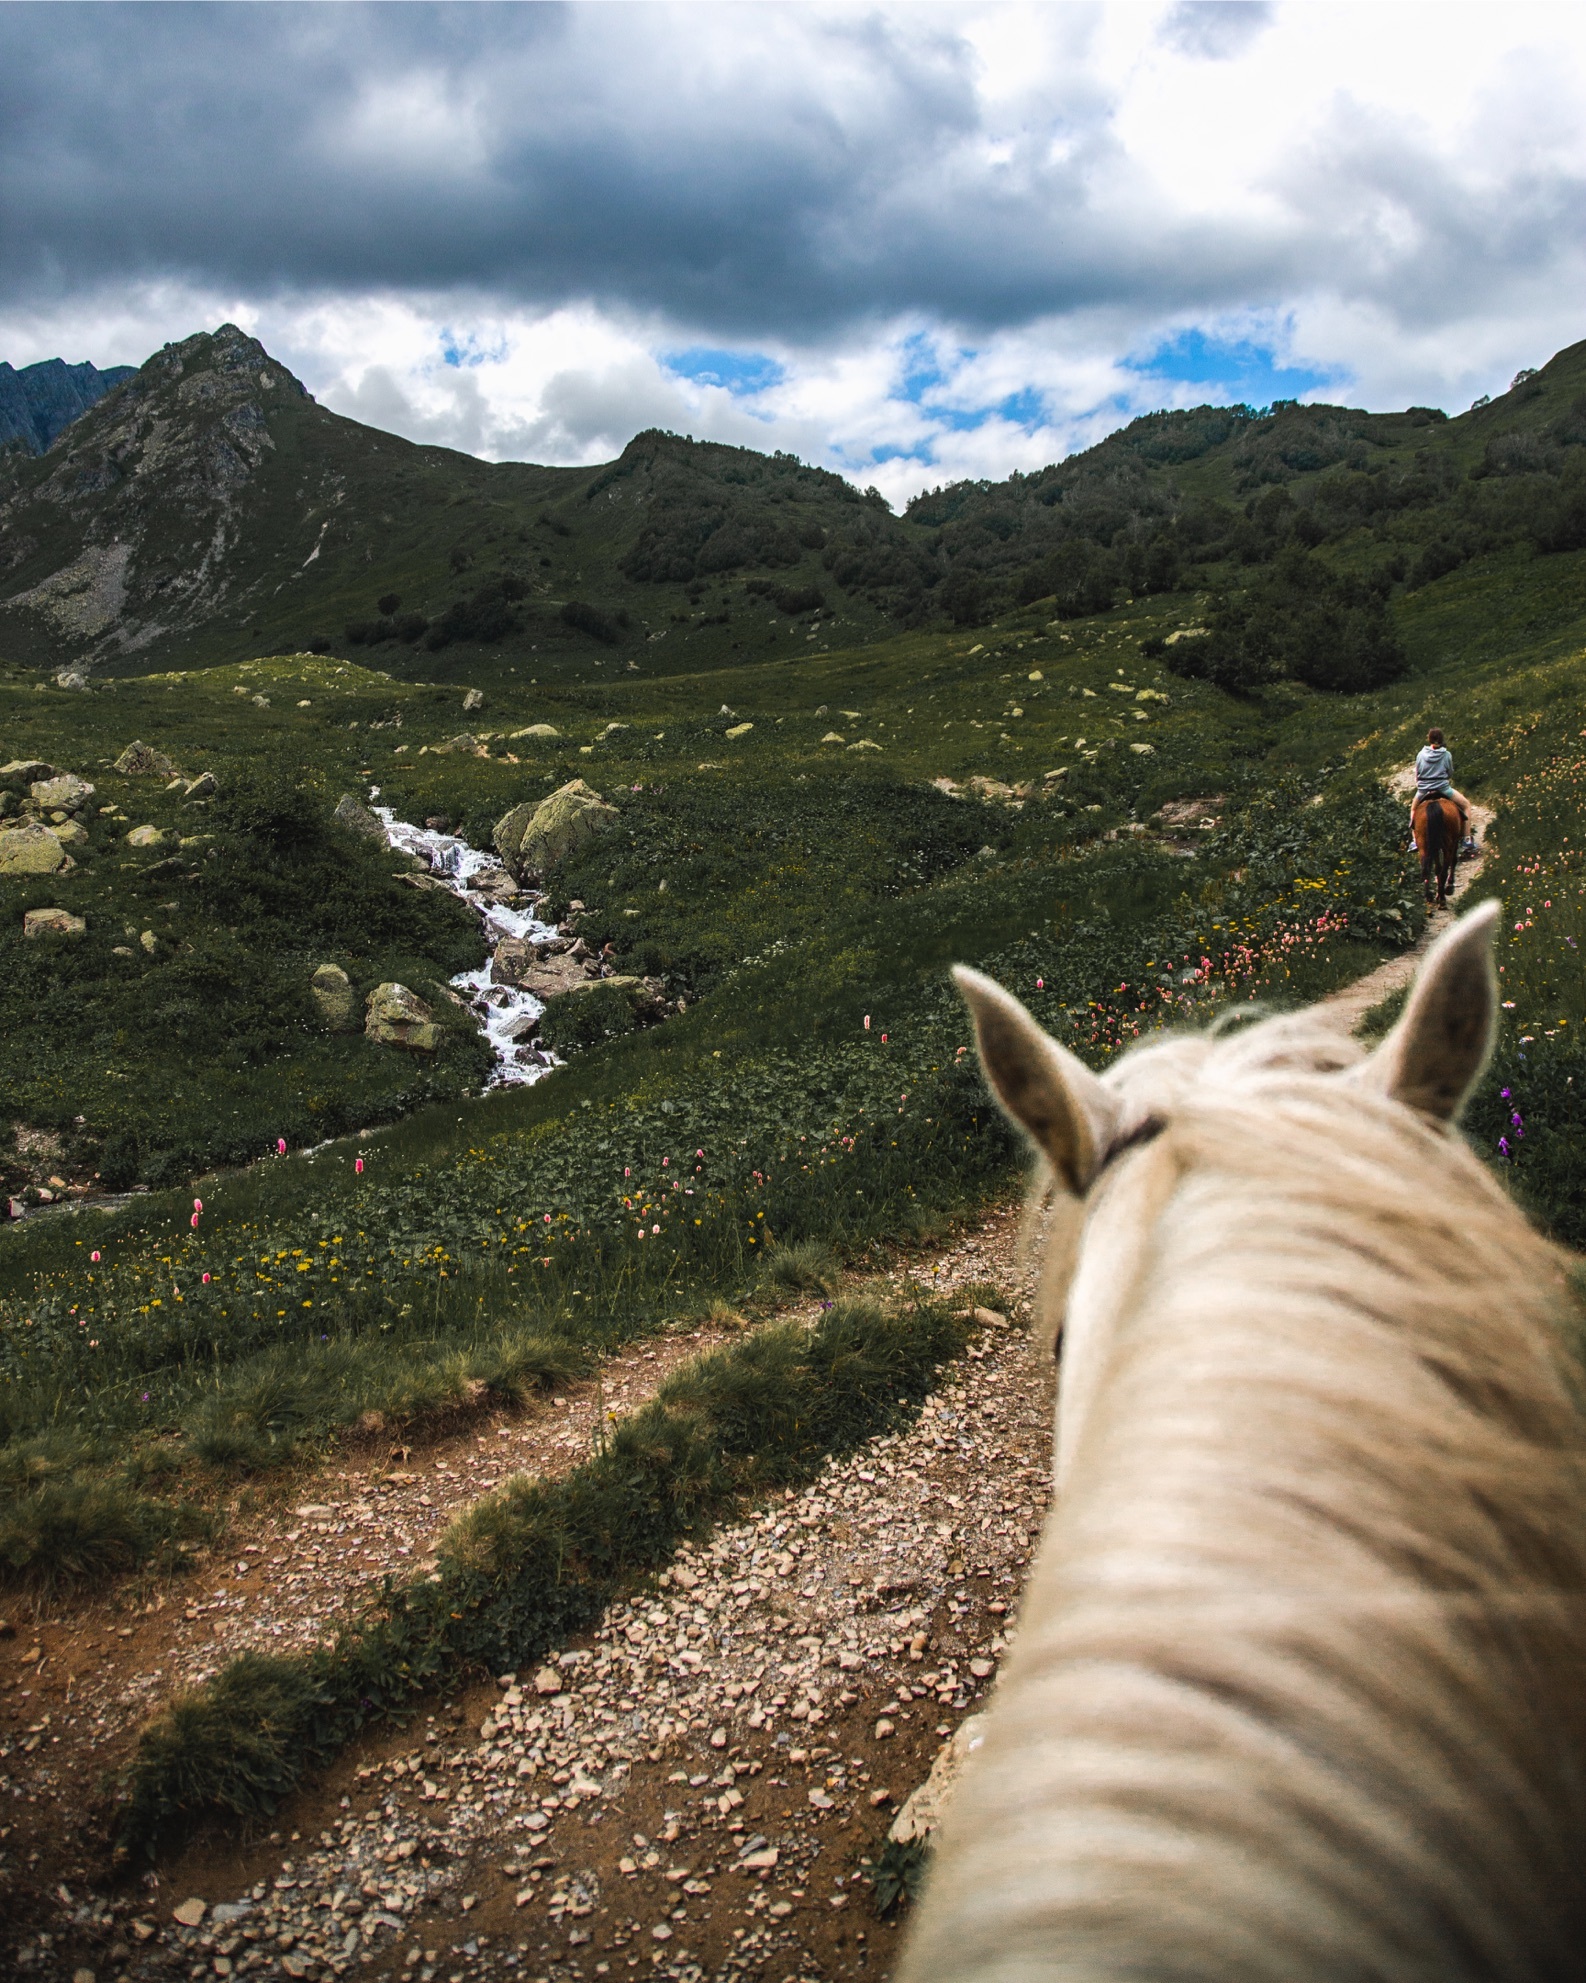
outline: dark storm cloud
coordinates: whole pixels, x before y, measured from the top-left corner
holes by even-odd
[[[538,306],[583,298],[736,337],[810,338],[912,310],[979,328],[1098,308],[1134,315],[1211,310],[1322,284],[1357,293],[1376,265],[1357,240],[1380,201],[1367,179],[1376,136],[1333,160],[1328,210],[1314,213],[1304,186],[1266,220],[1170,219],[1119,149],[1084,47],[1095,10],[1075,6],[1057,17],[1073,48],[1039,103],[1026,100],[1005,129],[988,127],[974,50],[947,13],[821,14],[785,7],[10,6],[0,8],[0,274],[10,306],[46,304],[119,282],[167,278],[238,293],[464,292]],[[1201,3],[1173,10],[1163,34],[1197,56],[1228,56],[1266,21],[1266,7]],[[1455,205],[1437,170],[1398,163],[1392,197],[1418,196],[1411,227],[1439,228]],[[1496,215],[1476,258],[1504,262],[1508,212],[1538,212],[1534,197]]]
[[[245,289],[478,288],[540,304],[582,296],[744,333],[807,332],[863,316],[919,307],[967,322],[999,323],[1159,288],[1162,256],[1147,227],[1130,247],[1096,224],[1085,183],[1107,146],[1102,111],[1085,93],[1052,105],[1047,130],[1023,134],[1018,158],[992,172],[976,162],[979,120],[969,49],[949,33],[900,32],[879,18],[792,21],[769,10],[702,9],[682,17],[650,7],[18,7],[0,8],[0,274],[15,301],[123,278],[170,276]],[[1208,232],[1191,246],[1205,297],[1250,274],[1248,245]],[[758,49],[741,34],[747,17],[762,28]]]

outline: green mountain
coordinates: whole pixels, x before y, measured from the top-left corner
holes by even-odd
[[[1457,420],[1425,407],[1380,416],[1336,406],[1204,407],[1142,417],[1088,451],[1032,474],[933,489],[895,517],[878,497],[791,458],[646,432],[598,470],[495,464],[406,442],[327,412],[255,341],[229,325],[164,349],[72,425],[47,454],[0,465],[0,653],[32,668],[119,674],[286,652],[355,652],[391,676],[413,680],[592,680],[633,672],[667,675],[867,644],[906,629],[985,625],[1013,607],[1049,601],[1052,617],[1073,618],[1188,589],[1213,594],[1209,635],[1172,658],[1237,691],[1285,676],[1355,690],[1391,679],[1404,663],[1384,617],[1391,601],[1507,544],[1543,554],[1586,544],[1586,345],[1576,345]]]

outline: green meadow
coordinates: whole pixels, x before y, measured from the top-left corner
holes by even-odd
[[[767,1313],[811,1259],[850,1263],[929,1243],[1013,1181],[1020,1158],[983,1091],[946,967],[967,959],[1013,987],[1057,1036],[1098,1067],[1142,1035],[1241,1003],[1311,999],[1417,938],[1424,919],[1402,808],[1382,788],[1434,720],[1450,731],[1461,784],[1499,809],[1495,856],[1480,886],[1504,896],[1505,1037],[1469,1123],[1478,1146],[1544,1224],[1579,1245],[1578,1039],[1586,1014],[1580,777],[1586,762],[1586,553],[1510,535],[1357,597],[1344,582],[1390,526],[1340,528],[1326,549],[1342,590],[1268,597],[1275,510],[1258,483],[1245,519],[1264,533],[1247,560],[1237,538],[1100,605],[1020,579],[955,622],[865,627],[863,644],[838,648],[829,616],[698,668],[528,668],[472,649],[441,684],[378,665],[369,643],[55,686],[19,662],[0,670],[2,755],[45,761],[96,786],[70,874],[0,881],[0,997],[8,1190],[34,1198],[52,1175],[119,1194],[111,1208],[32,1216],[0,1233],[0,1576],[34,1585],[189,1559],[238,1488],[305,1463],[372,1412],[394,1427],[557,1382],[609,1345],[732,1306]],[[534,1086],[484,1092],[491,1057],[443,985],[486,954],[473,913],[334,820],[338,798],[376,788],[401,819],[443,818],[482,847],[501,813],[582,777],[618,816],[546,877],[549,913],[665,988],[673,1016],[642,1029],[615,999],[560,1036],[566,1061]],[[327,1030],[308,988],[319,965],[339,964],[359,995],[394,979],[430,998],[444,1024],[433,1055]],[[1317,628],[1392,657],[1381,686],[1353,694],[1308,679]],[[215,790],[113,770],[134,738]],[[84,918],[81,937],[23,937],[24,912],[50,906]],[[1389,441],[1413,460],[1425,422]],[[1245,678],[1287,639],[1285,665]]]

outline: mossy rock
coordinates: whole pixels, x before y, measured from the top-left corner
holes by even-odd
[[[53,830],[36,822],[28,821],[10,829],[0,830],[0,876],[52,875],[62,872],[73,864],[60,838]]]
[[[347,973],[338,965],[326,962],[315,969],[310,987],[310,991],[322,1021],[328,1030],[335,1032],[355,1032],[359,1024],[359,1004],[356,991]]]
[[[376,986],[366,1000],[365,1034],[375,1041],[424,1052],[436,1052],[441,1040],[441,1029],[435,1021],[431,1007],[408,988],[394,981]]]
[[[528,801],[513,808],[498,821],[493,834],[494,845],[503,860],[520,878],[545,872],[618,818],[618,812],[582,779],[574,779],[537,804]]]

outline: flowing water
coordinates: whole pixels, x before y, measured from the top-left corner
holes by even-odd
[[[495,855],[474,848],[460,837],[396,819],[392,808],[373,804],[391,845],[426,862],[432,875],[476,911],[483,920],[491,954],[479,968],[454,976],[449,983],[470,1003],[495,1054],[496,1067],[487,1086],[531,1084],[557,1063],[553,1054],[528,1044],[528,1023],[543,1014],[544,1003],[529,992],[490,981],[496,945],[504,938],[551,939],[558,934],[556,926],[540,920],[530,908],[512,907],[471,885],[483,874],[501,875],[503,865]],[[379,787],[370,788],[371,804],[379,798]]]

